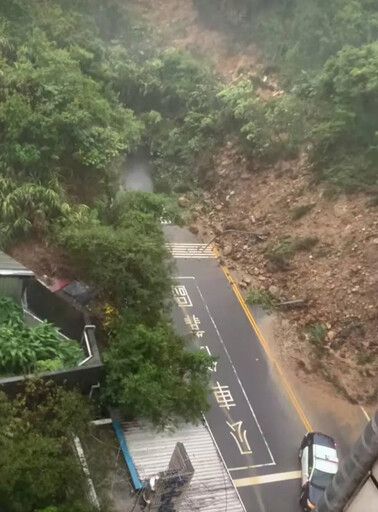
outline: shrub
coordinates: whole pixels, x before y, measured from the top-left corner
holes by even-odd
[[[252,80],[242,79],[236,84],[229,85],[219,92],[218,96],[222,102],[226,117],[224,123],[230,122],[234,129],[241,133],[244,149],[254,156],[266,160],[274,160],[278,157],[286,158],[295,156],[300,144],[305,136],[303,108],[301,101],[297,98],[289,94],[275,98],[265,99],[258,97],[254,91]]]
[[[315,204],[308,204],[304,205],[301,205],[294,208],[293,209],[291,214],[292,220],[298,220],[309,213],[315,206]]]
[[[27,379],[25,388],[13,399],[8,398],[0,391],[0,441],[1,453],[0,476],[0,506],[2,511],[11,512],[33,512],[44,509],[53,503],[52,511],[67,512],[89,512],[93,509],[89,505],[86,497],[87,485],[85,477],[72,447],[72,432],[79,436],[87,432],[90,419],[90,412],[87,401],[78,394],[55,386],[50,382]]]
[[[306,332],[308,339],[310,343],[318,347],[322,347],[324,343],[326,336],[326,328],[323,324],[319,323],[315,323],[308,325],[306,328]]]
[[[215,360],[203,351],[194,351],[186,349],[183,339],[176,334],[168,322],[161,321],[152,327],[139,323],[134,323],[130,315],[123,313],[114,327],[110,346],[104,355],[105,371],[106,371],[104,397],[109,404],[121,408],[134,417],[142,417],[150,419],[157,425],[162,426],[179,420],[190,421],[199,421],[203,412],[208,409],[207,398],[209,371]]]
[[[27,327],[23,321],[23,309],[11,299],[5,298],[0,298],[0,372],[7,374],[26,374],[38,371],[49,371],[76,366],[83,357],[83,352],[76,341],[63,339],[60,335],[58,329],[47,322],[43,322],[34,327]]]
[[[154,231],[144,233],[140,226],[131,226],[116,229],[111,226],[102,225],[79,228],[72,226],[67,227],[60,231],[57,236],[59,242],[69,253],[75,265],[80,268],[85,278],[99,288],[105,299],[109,299],[119,308],[132,308],[135,313],[147,317],[151,321],[159,317],[165,306],[165,301],[170,291],[170,261],[169,254],[165,246],[161,230],[151,218],[147,216]],[[138,214],[144,223],[147,217],[143,214]]]
[[[285,264],[289,260],[293,257],[296,252],[301,251],[310,251],[319,241],[317,237],[297,237],[293,238],[289,237],[278,242],[267,250],[267,257],[274,263],[281,265]]]
[[[252,305],[260,305],[266,312],[270,313],[275,309],[276,301],[272,294],[268,290],[264,289],[252,288],[254,289],[249,290],[246,298],[247,304]]]

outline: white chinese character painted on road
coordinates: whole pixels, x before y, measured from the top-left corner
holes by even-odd
[[[252,454],[252,451],[248,442],[247,437],[247,431],[242,429],[242,420],[233,424],[227,423],[227,424],[232,430],[230,433],[236,442],[240,452],[243,455]]]
[[[173,296],[175,301],[179,307],[192,307],[192,303],[188,293],[185,286],[181,285],[176,285],[178,286],[172,286],[172,290]]]
[[[230,407],[233,407],[237,404],[235,404],[228,386],[221,386],[219,382],[217,382],[217,385],[212,388],[213,390],[214,395],[218,403],[221,408],[225,408],[230,409]]]
[[[217,368],[217,362],[216,360],[210,368],[209,368],[211,372],[216,372]],[[200,347],[202,350],[206,350],[209,356],[212,356],[211,352],[208,346],[202,346]]]
[[[201,338],[205,332],[200,330],[200,322],[199,318],[194,315],[186,315],[185,319],[185,323],[191,327],[192,332],[195,332],[196,336],[196,337]]]

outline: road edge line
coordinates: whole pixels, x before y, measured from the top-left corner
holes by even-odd
[[[219,264],[225,276],[229,282],[242,308],[248,319],[260,342],[268,358],[275,367],[276,368],[286,392],[289,397],[291,402],[298,414],[307,431],[313,431],[312,427],[290,385],[288,381],[259,328],[241,293],[237,285],[233,279],[229,271],[225,265]],[[212,244],[212,249],[217,257],[220,259],[220,255],[216,247]]]

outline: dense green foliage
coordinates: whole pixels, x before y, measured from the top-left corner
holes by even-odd
[[[321,169],[326,177],[339,185],[347,186],[352,190],[361,185],[378,185],[377,163],[378,165],[378,42],[358,48],[346,46],[333,57],[328,60],[315,82],[314,100],[323,107],[323,118],[314,126],[313,133],[314,146],[312,152],[312,158],[317,167]]]
[[[80,268],[85,278],[99,288],[105,299],[110,301],[119,309],[126,307],[131,308],[138,317],[147,318],[152,322],[159,318],[164,308],[164,303],[170,291],[170,273],[171,265],[168,252],[165,248],[163,234],[159,219],[165,216],[180,221],[179,212],[172,202],[162,196],[141,192],[125,192],[119,193],[111,205],[99,205],[97,218],[88,218],[80,223],[71,221],[64,223],[62,228],[57,230],[57,240],[69,253],[75,265]]]
[[[265,100],[255,94],[252,81],[244,78],[237,83],[225,87],[217,94],[222,103],[222,110],[226,118],[225,122],[229,121],[234,124],[235,129],[240,132],[241,143],[247,152],[258,159],[267,160],[274,160],[278,158],[294,157],[304,136],[304,128],[305,124],[303,119],[304,109],[300,100],[292,95],[286,95]]]
[[[179,420],[190,421],[200,420],[201,411],[207,411],[207,398],[208,370],[214,360],[202,351],[190,351],[185,348],[182,338],[178,336],[168,322],[161,321],[152,327],[133,322],[130,315],[124,314],[116,323],[109,350],[105,353],[105,360],[107,376],[105,396],[108,402],[124,409],[131,415],[150,418],[154,423],[162,426]]]
[[[34,512],[50,507],[55,512],[90,512],[91,509],[86,502],[86,481],[74,451],[72,441],[72,432],[79,436],[88,430],[89,410],[84,399],[75,393],[56,388],[51,384],[34,381],[27,381],[25,390],[12,400],[6,398],[4,394],[0,392],[0,507],[2,512]]]
[[[140,138],[141,124],[136,121],[131,111],[123,108],[112,93],[105,90],[104,85],[85,72],[85,67],[95,56],[76,43],[73,28],[80,30],[83,26],[75,18],[74,13],[69,11],[65,17],[58,1],[33,2],[29,5],[13,0],[0,8],[12,21],[2,23],[1,65],[3,78],[0,83],[1,167],[6,173],[10,170],[35,177],[48,178],[53,173],[63,177],[81,175],[90,171],[92,176],[106,169],[120,153],[130,148]],[[62,22],[61,32],[65,31],[69,36],[66,40],[63,34],[59,34],[59,41],[55,41],[57,26]]]
[[[103,355],[105,366],[105,382],[103,398],[109,404],[119,407],[130,415],[148,418],[160,426],[177,420],[198,421],[203,411],[207,409],[208,371],[213,360],[200,351],[189,350],[182,338],[175,333],[169,321],[171,281],[170,274],[171,265],[159,221],[161,217],[180,220],[177,210],[165,197],[141,192],[120,192],[111,207],[100,210],[100,218],[84,227],[68,227],[58,232],[58,239],[69,251],[76,265],[80,265],[84,275],[102,291],[103,297],[116,307],[115,318],[111,323],[109,346]]]
[[[0,3],[0,140],[1,210],[0,241],[2,245],[12,244],[24,237],[47,237],[62,247],[81,276],[99,290],[101,300],[110,302],[122,317],[127,314],[129,323],[140,327],[139,344],[124,348],[137,357],[144,344],[148,347],[155,334],[162,337],[163,325],[176,359],[173,366],[166,356],[159,360],[159,371],[171,377],[161,391],[160,416],[155,407],[141,406],[145,395],[143,381],[144,369],[122,358],[123,374],[140,380],[140,392],[131,396],[123,380],[116,390],[114,384],[119,377],[113,359],[120,337],[115,332],[108,357],[107,383],[112,389],[106,394],[115,403],[160,422],[175,415],[197,420],[206,405],[207,366],[200,363],[203,356],[189,351],[168,325],[171,284],[171,264],[160,224],[161,220],[182,221],[177,207],[172,199],[152,194],[117,192],[117,173],[126,155],[138,148],[152,155],[160,188],[171,189],[171,183],[185,187],[192,186],[195,181],[194,167],[196,156],[216,143],[218,115],[215,108],[217,85],[209,70],[185,53],[173,50],[158,51],[149,39],[148,29],[131,20],[128,6],[116,0],[111,0],[105,5],[99,0],[72,1],[62,0],[11,0]],[[36,347],[25,343],[20,348],[17,336],[9,336],[3,367],[10,367],[9,356],[18,350],[14,358],[14,372],[46,368],[47,362],[37,364]],[[190,388],[185,379],[191,370],[196,378],[191,405],[184,410],[175,394]],[[49,368],[57,360],[50,346],[51,359]],[[81,205],[89,197],[90,207]],[[37,334],[42,338],[44,325]],[[172,392],[172,402],[166,401]]]
[[[43,322],[33,327],[28,327],[25,323],[23,309],[11,299],[3,297],[0,301],[0,373],[8,375],[28,374],[37,371],[49,371],[76,366],[83,357],[83,353],[76,341],[62,339],[57,328],[47,322]]]
[[[19,240],[27,236],[46,234],[54,221],[66,218],[77,210],[81,210],[69,205],[61,188],[56,182],[46,185],[33,181],[16,181],[10,178],[0,176],[0,244],[5,245],[15,240]]]
[[[244,38],[255,42],[264,50],[267,74],[272,70],[277,71],[288,92],[286,115],[278,118],[287,121],[286,137],[298,139],[298,117],[305,117],[310,128],[303,131],[302,142],[307,141],[312,148],[310,157],[318,176],[326,179],[338,187],[352,191],[362,187],[366,190],[376,189],[378,184],[377,124],[378,84],[377,76],[378,62],[377,44],[378,36],[378,12],[376,0],[289,0],[264,2],[257,0],[208,0],[205,7],[202,2],[195,2],[200,11],[210,19],[210,13],[218,13],[216,17]],[[239,100],[239,118],[243,119],[242,132],[256,141],[256,137],[267,138],[263,130],[256,130],[256,124],[261,108],[255,113],[256,101],[251,95],[251,100],[243,105]],[[269,114],[262,123],[271,137],[275,126],[269,125]],[[278,148],[279,153],[284,157],[288,148]],[[245,95],[245,89],[239,93]]]
[[[74,260],[82,269],[85,276],[99,287],[109,299],[113,301],[120,308],[131,305],[136,311],[156,318],[163,306],[163,299],[169,290],[170,282],[167,261],[167,253],[162,241],[162,233],[138,233],[138,227],[121,228],[115,229],[111,226],[99,225],[83,229],[69,228],[60,233],[60,242],[68,249]]]

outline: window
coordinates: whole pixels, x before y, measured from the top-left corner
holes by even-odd
[[[310,475],[312,470],[313,464],[313,446],[311,443],[309,446],[308,465],[309,463],[309,473]]]
[[[330,484],[334,475],[333,474],[324,472],[317,469],[315,469],[312,476],[311,481],[311,483],[315,486],[319,488],[324,489]]]

